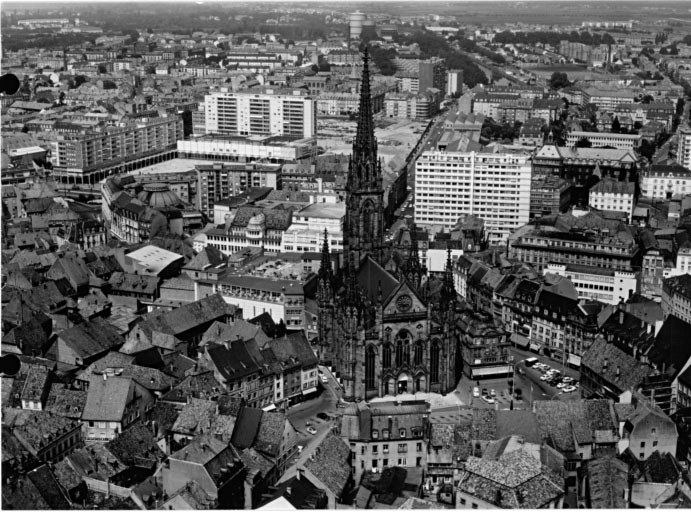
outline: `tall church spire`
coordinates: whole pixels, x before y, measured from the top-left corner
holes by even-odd
[[[349,163],[346,190],[346,215],[344,225],[344,258],[347,265],[354,271],[360,268],[360,264],[368,255],[381,265],[383,262],[384,206],[381,165],[377,153],[377,143],[374,133],[373,106],[371,98],[369,64],[369,54],[365,47],[363,58],[363,67],[356,137],[353,143],[353,150]]]

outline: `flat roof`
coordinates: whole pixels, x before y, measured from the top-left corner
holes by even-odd
[[[316,203],[308,205],[297,212],[297,215],[321,218],[341,219],[345,216],[346,210],[345,202],[339,203]]]
[[[182,255],[163,249],[153,245],[148,245],[125,255],[125,256],[137,262],[149,272],[153,274],[156,274],[162,271],[171,264],[183,258]]]

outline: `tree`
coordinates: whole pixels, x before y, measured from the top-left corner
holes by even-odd
[[[584,137],[575,142],[575,147],[578,148],[588,148],[592,147],[592,143],[591,142],[588,138]]]
[[[621,133],[621,125],[617,115],[615,116],[612,123],[611,129],[612,133]]]
[[[566,73],[562,72],[555,71],[550,78],[549,84],[552,89],[561,89],[567,87],[571,85],[570,81],[569,81]]]
[[[651,95],[647,94],[642,97],[640,102],[643,104],[647,104],[651,103],[654,99]]]

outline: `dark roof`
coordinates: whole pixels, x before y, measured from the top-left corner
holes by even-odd
[[[207,352],[212,363],[223,377],[228,381],[235,381],[253,373],[268,371],[268,366],[265,365],[265,361],[254,340],[248,341],[241,340],[232,342],[227,345],[218,345],[211,343],[207,345]]]
[[[156,462],[162,459],[164,455],[156,443],[156,440],[149,428],[140,423],[138,423],[125,430],[114,439],[110,441],[104,446],[119,459],[128,465],[139,465],[145,461],[152,461]]]
[[[218,408],[218,414],[223,415],[237,417],[241,409],[244,404],[244,399],[240,397],[227,395],[220,395],[217,400]]]
[[[263,410],[247,407],[242,407],[237,418],[236,424],[231,441],[234,446],[241,450],[252,446],[259,431],[263,414]]]
[[[47,465],[43,465],[26,474],[33,483],[40,495],[53,510],[62,510],[71,508],[52,472]]]
[[[176,421],[179,414],[176,405],[160,401],[157,401],[153,408],[149,413],[149,419],[152,423],[152,428],[156,427],[156,435],[162,434],[163,435],[169,431]]]
[[[102,318],[97,317],[60,332],[57,336],[66,343],[79,356],[84,359],[118,347],[124,343],[123,339],[119,334],[116,328]]]
[[[75,420],[56,415],[49,412],[42,411],[15,409],[5,409],[3,412],[3,424],[13,429],[13,433],[33,454],[37,453],[57,437],[65,432],[79,427],[79,422]]]
[[[645,377],[652,371],[646,364],[640,362],[620,349],[616,345],[606,342],[602,337],[598,337],[583,355],[581,365],[589,368],[611,385],[616,386],[615,392],[639,388]],[[608,368],[603,367],[606,359]]]
[[[666,452],[661,454],[657,449],[646,460],[641,462],[642,470],[642,474],[644,481],[652,483],[669,484],[673,484],[677,482],[680,476],[684,471],[675,457],[671,454]]]
[[[326,509],[328,504],[324,491],[316,487],[307,478],[301,478],[293,477],[277,485],[277,491],[272,495],[272,501],[282,496],[294,507],[299,510],[306,509]]]
[[[358,272],[358,282],[364,292],[366,297],[376,304],[378,297],[379,282],[381,283],[382,299],[386,301],[399,284],[398,280],[371,258],[367,256],[362,263]]]
[[[273,457],[277,457],[281,447],[287,419],[286,415],[280,412],[264,412],[261,416],[259,428],[254,443],[253,447],[257,450]]]
[[[216,402],[209,400],[190,398],[183,408],[171,429],[172,431],[183,434],[192,435],[201,430],[208,430],[208,426],[212,423],[213,419],[216,415]]]
[[[53,413],[59,415],[72,418],[81,418],[82,413],[87,399],[87,391],[69,389],[64,385],[54,384],[51,388],[45,408],[45,410]]]
[[[669,371],[675,374],[682,368],[691,355],[691,343],[689,343],[689,334],[691,331],[691,325],[673,315],[669,315],[666,319],[656,337],[653,345],[647,355],[648,359],[661,371]]]

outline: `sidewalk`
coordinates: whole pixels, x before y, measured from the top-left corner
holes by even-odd
[[[443,396],[441,394],[433,393],[418,392],[416,393],[403,393],[396,395],[387,395],[383,397],[378,397],[370,399],[370,403],[397,401],[425,400],[430,402],[431,409],[445,408],[465,405],[459,394],[455,391]]]

